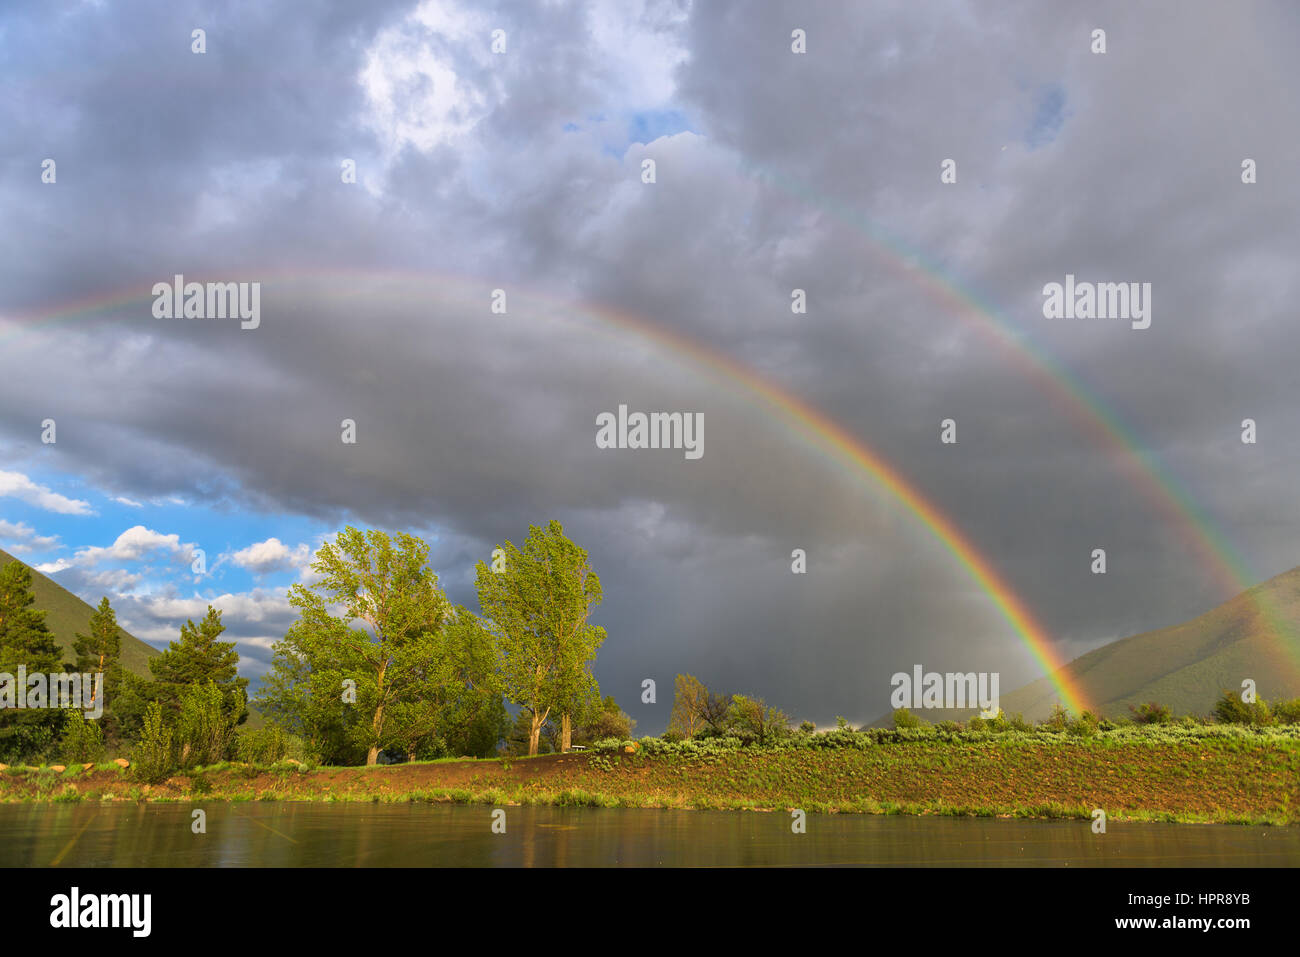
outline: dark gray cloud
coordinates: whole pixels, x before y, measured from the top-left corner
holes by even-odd
[[[913,665],[1002,671],[1004,691],[1036,674],[1030,658],[965,572],[915,518],[786,413],[698,354],[660,346],[608,312],[693,341],[821,409],[941,505],[1041,618],[1067,658],[1106,640],[1191,617],[1230,593],[1142,465],[1015,342],[1047,358],[1179,485],[1262,578],[1295,565],[1297,426],[1294,363],[1297,132],[1288,118],[1300,81],[1287,45],[1297,17],[1282,4],[1013,5],[788,3],[492,5],[333,4],[250,9],[248,21],[196,3],[159,14],[80,5],[15,7],[0,23],[9,96],[0,102],[1,317],[24,328],[0,353],[0,440],[16,463],[31,454],[30,422],[57,414],[64,462],[89,482],[137,496],[182,495],[234,510],[303,514],[331,527],[348,520],[426,531],[453,597],[472,602],[470,563],[554,516],[591,552],[606,584],[598,678],[651,731],[662,726],[675,672],[765,695],[800,717],[868,719],[886,709],[889,673]],[[173,275],[263,281],[263,327],[152,320],[146,298],[40,328],[31,318],[104,290],[146,286]],[[706,455],[596,450],[594,415],[617,407],[705,412]],[[1069,272],[1085,280],[1153,283],[1153,326],[1043,319],[1041,287]],[[609,142],[638,114],[676,111],[691,128],[644,144]],[[231,633],[260,641],[285,622],[232,597]],[[659,707],[636,705],[642,677],[659,681]],[[1260,444],[1243,447],[1236,435],[1245,416],[1260,422]],[[1088,553],[1107,547],[1111,574],[1090,575]],[[940,419],[958,420],[958,445],[939,445]],[[192,27],[208,29],[208,54],[188,52]],[[794,547],[809,550],[809,575],[789,573]],[[338,442],[343,417],[358,421],[359,445]],[[39,162],[58,160],[58,185],[39,184]],[[793,287],[808,290],[809,315],[790,314]],[[1242,158],[1259,162],[1259,184],[1240,184]],[[342,159],[357,160],[360,184],[339,183]],[[939,163],[957,160],[958,184],[940,184]],[[507,316],[487,309],[496,287],[510,296]],[[794,27],[808,31],[808,54],[789,52]],[[507,30],[508,53],[491,55],[490,31]],[[1106,29],[1108,53],[1089,53],[1089,34]],[[656,160],[658,183],[640,183],[641,159]]]

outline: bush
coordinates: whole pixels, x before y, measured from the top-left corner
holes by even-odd
[[[1155,702],[1148,702],[1135,707],[1130,704],[1129,709],[1135,723],[1149,725],[1163,725],[1170,724],[1173,719],[1171,711],[1168,707]]]
[[[1078,719],[1069,722],[1067,730],[1071,735],[1089,737],[1097,733],[1101,726],[1101,721],[1092,712],[1084,710]]]
[[[154,702],[149,705],[144,717],[142,733],[133,755],[133,765],[137,778],[148,783],[156,783],[165,780],[175,768],[172,728],[164,721],[161,704]]]
[[[1274,720],[1281,724],[1300,724],[1300,697],[1286,701],[1278,701],[1271,707]]]
[[[1265,726],[1273,723],[1273,717],[1264,699],[1249,703],[1242,701],[1239,695],[1231,691],[1225,691],[1214,707],[1214,716],[1220,723]]]
[[[662,735],[662,740],[671,743],[679,743],[685,739],[685,735],[679,731],[670,729]]]
[[[226,760],[234,742],[234,723],[225,708],[225,698],[219,686],[212,680],[205,684],[190,686],[181,694],[175,741],[179,766],[185,768],[213,764]]]
[[[285,731],[278,725],[269,724],[257,730],[241,728],[235,734],[234,752],[237,760],[256,765],[271,765],[290,757],[311,764],[302,738]]]
[[[803,734],[812,734],[816,732],[816,725],[812,722],[808,720],[803,720],[798,729],[798,733]]]
[[[1044,726],[1049,729],[1055,731],[1065,731],[1070,726],[1071,720],[1069,712],[1061,704],[1057,703],[1053,707],[1050,717],[1044,722]]]
[[[893,711],[893,722],[894,728],[899,730],[919,728],[927,724],[921,718],[912,714],[907,708],[900,708]]]
[[[63,763],[71,765],[97,761],[104,755],[104,737],[98,722],[87,720],[80,710],[70,709],[66,714],[63,733],[60,739],[58,751]]]

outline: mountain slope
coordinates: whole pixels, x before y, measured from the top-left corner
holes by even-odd
[[[63,650],[64,660],[70,663],[75,660],[73,645],[76,633],[88,634],[90,618],[94,608],[37,570],[32,569],[32,588],[36,599],[34,607],[46,611],[46,623]],[[127,670],[145,677],[151,676],[146,661],[159,654],[158,650],[131,635],[119,626],[122,663]],[[0,566],[19,560],[0,549]]]
[[[1128,707],[1152,700],[1170,707],[1175,714],[1207,714],[1223,690],[1240,691],[1245,677],[1255,680],[1259,695],[1269,700],[1300,697],[1300,571],[1300,566],[1254,587],[1190,621],[1116,641],[1077,658],[1061,669],[1081,690],[1095,712],[1112,717],[1128,714]],[[1001,707],[1008,713],[1022,712],[1027,719],[1045,718],[1058,698],[1051,682],[1045,677],[1002,696]],[[1269,616],[1260,613],[1261,601]]]

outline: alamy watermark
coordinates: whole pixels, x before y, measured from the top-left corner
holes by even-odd
[[[1064,283],[1050,282],[1043,287],[1042,293],[1045,298],[1042,309],[1044,317],[1051,319],[1085,319],[1090,318],[1127,320],[1131,322],[1131,328],[1141,330],[1149,328],[1151,323],[1152,286],[1150,282],[1108,283],[1076,282],[1074,274],[1067,274]]]
[[[920,664],[914,666],[912,673],[896,672],[891,679],[891,704],[894,709],[958,709],[978,707],[985,717],[996,717],[999,710],[999,673],[950,673],[924,672]]]
[[[102,716],[104,705],[103,673],[80,673],[72,672],[36,673],[28,674],[25,665],[19,665],[17,676],[7,672],[0,672],[0,709],[81,709],[87,719],[94,720]]]
[[[602,449],[682,449],[686,459],[700,459],[703,454],[703,413],[629,412],[626,404],[619,404],[617,413],[601,412],[596,417],[596,447]]]
[[[185,282],[183,274],[175,274],[172,283],[158,282],[151,289],[154,299],[152,313],[155,318],[218,319],[239,318],[241,329],[256,329],[260,324],[260,282]]]

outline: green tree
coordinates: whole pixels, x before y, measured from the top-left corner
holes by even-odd
[[[389,534],[376,530],[363,531],[348,526],[330,543],[323,545],[311,567],[322,579],[312,586],[294,585],[290,590],[290,601],[302,614],[294,627],[291,654],[312,674],[308,686],[295,688],[298,696],[311,691],[318,678],[339,680],[330,693],[338,696],[343,682],[355,682],[355,701],[349,701],[364,719],[348,723],[352,736],[366,747],[366,765],[376,765],[379,751],[393,740],[392,707],[400,702],[412,703],[441,678],[439,635],[451,609],[428,562],[428,544],[406,533]],[[398,709],[398,720],[413,720],[413,715]],[[342,615],[330,614],[330,606],[341,606]]]
[[[598,709],[587,724],[580,729],[578,737],[579,743],[587,744],[609,738],[625,740],[630,738],[636,723],[616,702],[613,696],[606,696]]]
[[[73,645],[76,672],[86,674],[103,674],[103,712],[99,720],[101,731],[106,738],[118,738],[120,732],[113,709],[116,705],[123,681],[120,660],[120,633],[115,613],[105,595],[89,619],[89,634],[76,633]],[[92,684],[91,708],[96,704],[94,688]]]
[[[170,642],[168,648],[148,662],[153,679],[149,692],[163,707],[166,714],[173,719],[180,713],[182,697],[190,688],[213,682],[222,694],[224,711],[235,726],[246,721],[248,712],[247,679],[237,676],[239,658],[235,642],[223,642],[218,639],[225,629],[221,620],[222,612],[209,605],[205,617],[196,625],[191,618],[181,628],[179,640]]]
[[[677,732],[685,738],[692,738],[700,729],[704,720],[702,715],[708,696],[708,689],[698,678],[689,674],[677,674],[674,685],[674,701],[668,725],[668,730]]]
[[[517,756],[552,752],[552,746],[546,736],[541,734],[541,729],[537,729],[537,738],[534,738],[534,731],[532,715],[526,708],[522,708],[511,725],[507,734],[505,744],[506,753]]]
[[[734,731],[743,738],[751,739],[761,745],[790,735],[789,718],[777,708],[767,706],[763,699],[737,694],[732,696],[731,724]]]
[[[477,617],[467,610],[456,607],[446,628],[445,653],[449,663],[451,678],[441,700],[439,733],[448,754],[484,757],[495,752],[499,742],[509,730],[510,720],[503,701],[492,638]]]
[[[306,741],[308,751],[325,764],[358,764],[366,759],[369,746],[367,731],[358,728],[364,720],[356,704],[357,683],[366,680],[368,663],[361,649],[362,641],[354,641],[346,622],[307,614],[288,629],[284,638],[274,645],[272,664],[255,699],[259,708],[271,722]]]
[[[508,541],[503,544],[504,570],[497,571],[480,561],[475,567],[479,604],[497,648],[497,668],[506,697],[525,708],[530,716],[529,754],[537,754],[539,734],[553,709],[561,715],[562,741],[568,738],[574,712],[587,697],[594,680],[589,677],[589,664],[605,638],[605,630],[587,622],[592,610],[602,599],[600,579],[591,568],[587,553],[565,537],[561,523],[552,520],[545,529],[531,525],[522,549]]]
[[[57,673],[63,670],[61,650],[45,623],[45,612],[35,609],[31,570],[20,561],[11,561],[0,567],[0,672],[14,677],[0,685],[0,750],[0,759],[11,761],[41,756],[55,745],[65,717],[60,709],[48,707],[17,709],[17,696],[27,694],[28,689],[18,686],[17,677],[21,665],[28,675]]]

